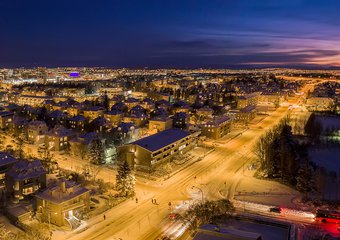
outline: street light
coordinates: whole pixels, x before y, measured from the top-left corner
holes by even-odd
[[[204,198],[203,191],[201,188],[194,186],[192,186],[192,189],[196,188],[197,189],[201,192],[202,202],[204,202]]]

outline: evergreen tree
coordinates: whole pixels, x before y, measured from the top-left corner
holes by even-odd
[[[109,99],[107,94],[105,92],[105,95],[103,97],[103,107],[106,108],[104,109],[108,111],[109,109]]]
[[[41,162],[45,168],[45,169],[48,173],[52,173],[53,171],[53,166],[57,163],[54,161],[52,161],[53,156],[52,155],[48,149],[47,147],[39,147],[38,152],[40,154],[41,158]]]
[[[292,182],[292,177],[296,167],[295,167],[297,159],[296,151],[296,147],[297,143],[293,140],[292,129],[290,125],[284,124],[282,127],[280,137],[280,165],[281,179],[285,180],[289,182]]]
[[[313,168],[307,164],[304,164],[299,168],[298,173],[296,179],[297,183],[296,185],[296,189],[302,193],[306,194],[307,197],[307,194],[315,189],[315,182],[313,177],[314,173]]]
[[[90,162],[90,163],[98,165],[104,164],[105,162],[105,152],[104,147],[100,139],[97,136],[92,142],[90,146],[89,156],[88,158]]]
[[[116,176],[116,189],[119,193],[120,196],[128,197],[136,195],[135,194],[135,178],[131,171],[129,164],[128,165],[127,161],[122,162],[124,163],[119,164],[118,173]]]
[[[190,227],[194,230],[201,225],[211,223],[215,223],[220,222],[220,219],[225,219],[226,217],[231,215],[235,210],[235,209],[233,205],[230,201],[225,199],[220,199],[222,200],[212,201],[208,201],[191,205],[185,214],[184,218],[190,222]]]
[[[313,141],[318,141],[323,130],[322,125],[316,118],[315,114],[313,113],[312,113],[307,122],[305,126],[305,133],[312,138]]]
[[[16,145],[15,153],[15,157],[22,159],[24,156],[24,152],[23,150],[25,137],[24,133],[21,133],[16,137],[15,141]]]

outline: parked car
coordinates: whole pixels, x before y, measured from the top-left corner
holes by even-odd
[[[269,209],[270,212],[279,213],[281,213],[281,208],[279,207],[273,207]]]

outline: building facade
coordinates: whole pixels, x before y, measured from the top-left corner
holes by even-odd
[[[174,158],[186,153],[190,150],[196,145],[196,141],[189,132],[179,129],[172,128],[174,129],[169,129],[150,136],[122,146],[118,150],[118,155],[120,160],[125,160],[133,167],[137,170],[152,171],[153,167],[163,162],[172,161]]]

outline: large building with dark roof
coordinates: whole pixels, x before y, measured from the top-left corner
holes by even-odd
[[[158,133],[125,145],[118,148],[120,160],[127,160],[129,164],[138,170],[152,170],[153,166],[166,161],[171,161],[176,157],[187,152],[192,149],[195,145],[195,140],[194,142],[192,136],[189,132],[179,129],[173,128]]]

